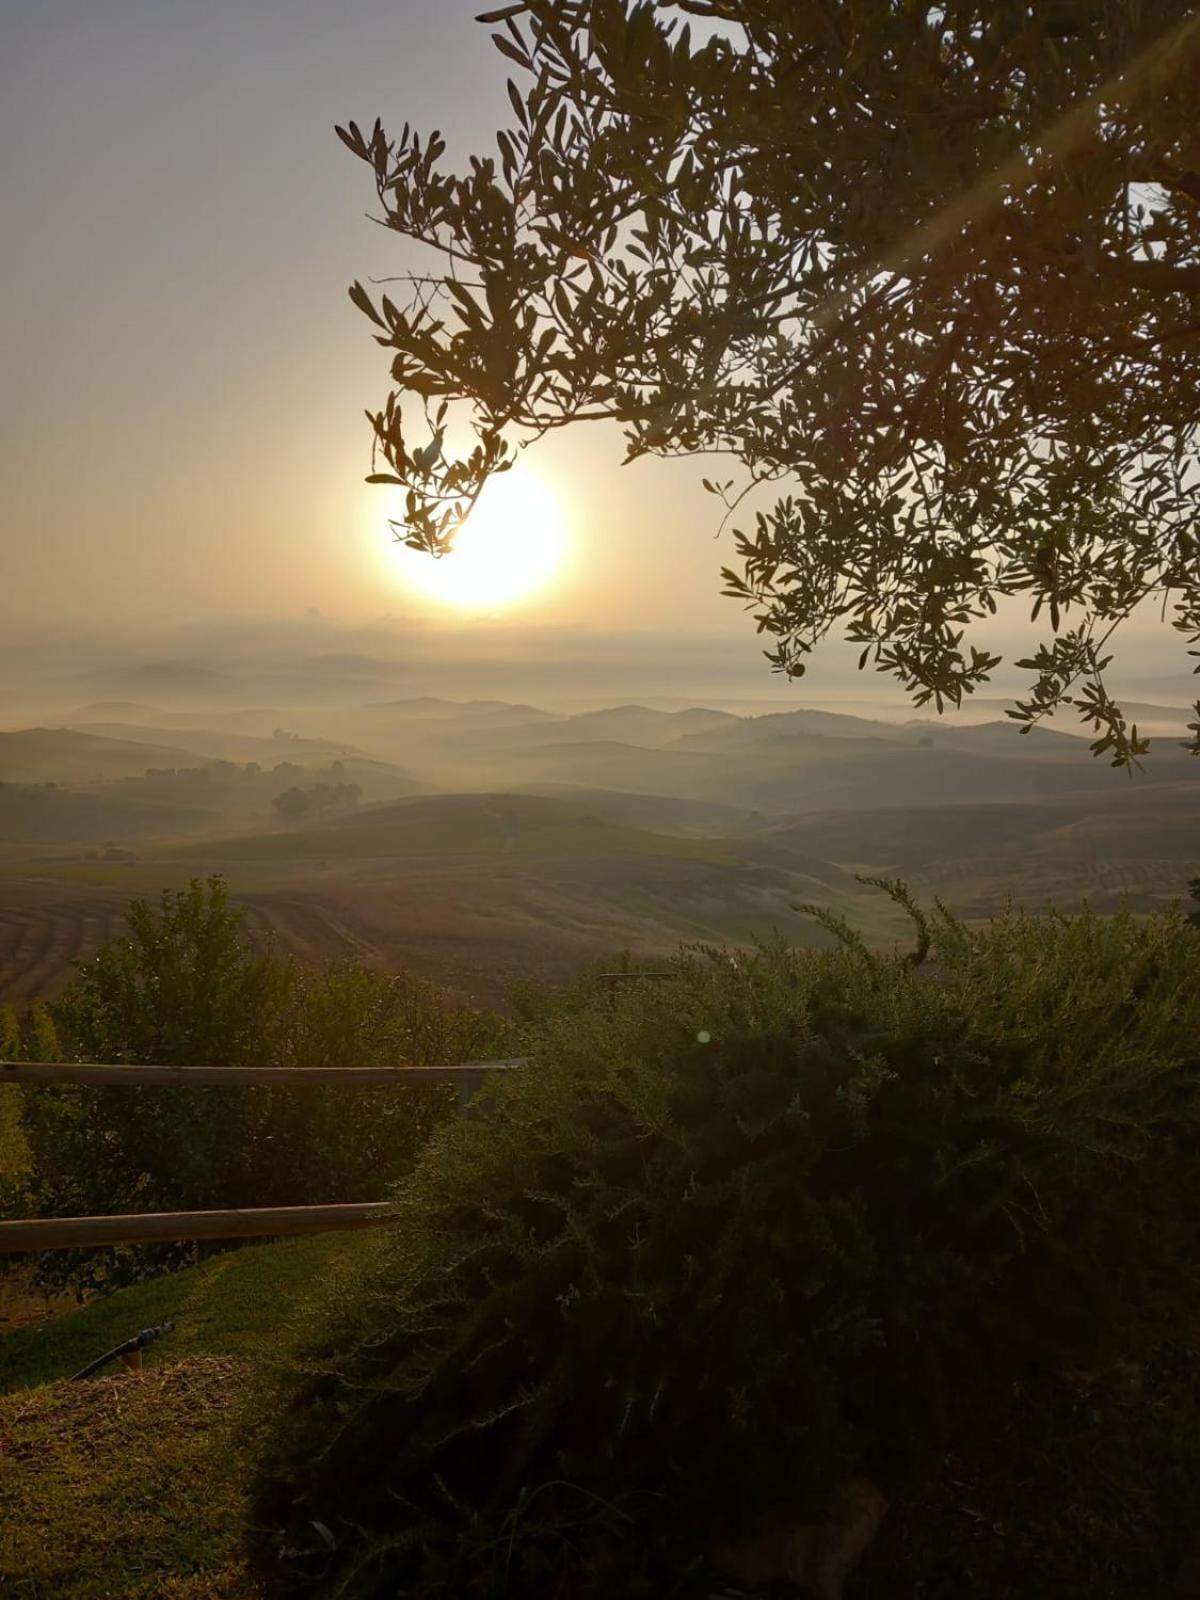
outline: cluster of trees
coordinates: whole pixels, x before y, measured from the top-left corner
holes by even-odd
[[[138,797],[181,803],[212,804],[224,797],[269,796],[281,815],[298,816],[305,812],[355,804],[362,796],[361,786],[348,780],[344,762],[337,760],[320,769],[285,760],[266,768],[257,762],[238,763],[226,760],[216,760],[185,768],[147,768],[143,777],[122,779],[123,788],[136,791]],[[285,799],[285,794],[309,796],[309,804],[302,806],[295,798]]]
[[[354,783],[319,783],[308,788],[294,786],[274,797],[272,805],[281,821],[292,822],[350,808],[358,804],[362,797],[362,787]]]

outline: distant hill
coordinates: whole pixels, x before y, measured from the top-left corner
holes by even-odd
[[[423,761],[444,788],[521,786],[521,767],[505,763],[509,755],[519,762],[523,754],[542,744],[619,743],[642,749],[658,749],[689,733],[734,720],[726,713],[697,708],[675,714],[632,705],[566,716],[526,705],[487,701],[464,703],[427,699],[381,703],[351,714],[346,721],[347,732],[361,744],[392,753],[419,767]]]
[[[737,723],[738,719],[726,712],[695,708],[674,712],[655,710],[637,704],[571,715],[546,733],[545,737],[568,742],[602,740],[650,748],[667,746],[684,737]]]
[[[1025,805],[1013,803],[1002,805],[883,807],[868,812],[826,811],[763,822],[751,830],[754,839],[809,855],[858,866],[908,870],[925,867],[941,859],[1002,851],[1012,846],[1030,845],[1039,834],[1064,827],[1086,812],[1079,805]]]
[[[742,828],[749,829],[763,821],[761,813],[739,807],[664,795],[640,794],[565,784],[532,785],[527,792],[584,806],[591,812],[612,820],[657,832],[711,837],[735,833]]]
[[[1177,731],[1182,733],[1195,714],[1191,706],[1130,699],[1118,692],[1116,698],[1128,720],[1137,723],[1140,730],[1161,735]],[[962,712],[985,721],[1008,720],[1004,715],[1012,706],[1013,702],[1000,697],[973,696],[964,701]],[[1052,731],[1086,737],[1087,730],[1070,708],[1065,706],[1049,725]],[[970,725],[956,719],[948,723],[930,717],[907,719],[904,725],[928,731],[945,727]]]
[[[154,723],[163,714],[157,708],[146,703],[124,700],[102,700],[81,706],[68,713],[64,720],[67,727],[87,723],[111,721]]]
[[[714,750],[745,749],[752,746],[768,747],[810,737],[885,740],[890,742],[917,743],[919,736],[900,726],[839,713],[807,709],[749,717],[730,717],[721,723],[702,728],[683,731],[676,743],[679,748]]]
[[[230,674],[194,661],[167,659],[128,665],[99,672],[93,675],[93,681],[98,683],[138,685],[153,685],[168,693],[223,687],[232,681]]]
[[[250,734],[262,738],[271,738],[278,727],[292,728],[294,709],[275,706],[231,707],[210,707],[200,710],[178,710],[161,712],[153,720],[162,726],[196,728],[210,727],[216,730]]]
[[[733,719],[721,726],[698,730],[679,739],[673,748],[712,750],[759,748],[768,753],[792,746],[802,749],[805,741],[826,740],[882,741],[890,746],[929,747],[1001,756],[1022,761],[1053,757],[1074,762],[1088,758],[1085,741],[1076,735],[1037,725],[1024,735],[1016,723],[1007,719],[968,724],[941,723],[931,719],[898,725],[844,714],[806,710]]]
[[[544,729],[553,729],[560,720],[554,714],[519,704],[481,702],[436,707],[399,704],[370,707],[368,716],[361,712],[347,722],[347,728],[361,744],[378,744],[381,739],[391,741],[395,748],[447,752],[468,764],[480,750],[544,736]]]
[[[549,722],[557,720],[556,714],[525,704],[486,700],[459,702],[431,697],[374,702],[369,709],[393,712],[399,717],[425,721],[446,721],[462,725],[471,724],[504,725],[525,724],[542,720]]]
[[[895,805],[1023,803],[1060,796],[1096,794],[1110,799],[1118,787],[1149,787],[1165,771],[1191,782],[1200,781],[1200,763],[1179,766],[1173,761],[1131,779],[1096,761],[1073,740],[1060,754],[1056,735],[1047,734],[1048,745],[1020,739],[1015,731],[983,736],[981,749],[959,747],[952,737],[923,741],[917,738],[832,736],[813,733],[757,732],[752,738],[737,729],[703,734],[655,750],[611,741],[547,742],[490,754],[482,780],[491,787],[566,784],[704,801],[774,813],[839,809],[868,811]]]
[[[964,726],[940,728],[926,725],[925,734],[941,747],[1000,755],[1014,759],[1051,759],[1074,764],[1082,760],[1090,765],[1095,764],[1087,748],[1092,736],[1081,728],[1073,733],[1036,724],[1023,734],[1020,725],[1009,719]],[[1180,747],[1178,741],[1160,737],[1155,739],[1150,759],[1157,769],[1165,763],[1176,765],[1185,764],[1192,760]]]
[[[78,793],[67,789],[0,783],[0,846],[86,846],[114,844],[122,846],[197,831],[212,824],[212,814],[196,808],[157,805],[118,795]]]
[[[198,758],[212,760],[256,761],[264,765],[286,760],[301,763],[319,758],[326,761],[359,754],[354,746],[332,740],[294,738],[279,739],[193,726],[157,727],[134,722],[100,721],[81,721],[73,725],[75,730],[113,739],[186,749]]]
[[[55,782],[74,786],[140,775],[149,767],[195,764],[196,756],[186,749],[145,742],[110,738],[63,728],[34,728],[0,733],[0,781],[23,783]]]
[[[772,860],[786,860],[781,851],[834,862],[853,870],[900,874],[926,902],[935,894],[965,915],[994,915],[1009,899],[1038,908],[1050,902],[1068,911],[1087,899],[1096,910],[1109,911],[1126,901],[1139,911],[1162,908],[1186,896],[1186,885],[1200,870],[1200,830],[1196,825],[1195,789],[1191,783],[1165,783],[1124,790],[1120,801],[1107,791],[1031,804],[928,805],[814,813],[747,824],[748,844],[761,846]]]

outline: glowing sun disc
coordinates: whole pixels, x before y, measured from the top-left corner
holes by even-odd
[[[394,549],[404,583],[430,600],[452,607],[482,609],[509,606],[530,597],[546,586],[561,565],[564,539],[561,513],[547,486],[516,469],[493,479],[484,490],[474,511],[455,537],[452,552],[437,559],[399,544]]]

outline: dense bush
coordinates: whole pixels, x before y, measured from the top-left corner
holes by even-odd
[[[507,1026],[493,1015],[447,1006],[429,984],[347,965],[314,972],[253,948],[219,880],[164,895],[157,911],[139,901],[129,909],[127,937],[110,943],[84,966],[55,1011],[64,1042],[77,1059],[132,1063],[342,1066],[423,1064],[488,1057],[499,1052]],[[25,1096],[24,1129],[30,1152],[29,1199],[36,1215],[81,1214],[330,1202],[375,1198],[408,1164],[435,1122],[453,1108],[453,1093],[438,1089],[269,1086],[180,1087],[67,1087]],[[119,1279],[194,1255],[192,1246],[145,1252],[95,1252],[46,1258],[44,1274],[90,1282]]]
[[[935,917],[926,967],[850,947],[835,951],[684,952],[669,982],[582,991],[536,1023],[535,1065],[489,1089],[482,1116],[443,1126],[396,1192],[395,1216],[352,1283],[343,1282],[304,1364],[270,1399],[281,1421],[263,1460],[259,1512],[275,1580],[303,1591],[375,1600],[405,1594],[599,1595],[679,1592],[718,1532],[749,1531],[762,1513],[817,1516],[832,1486],[856,1469],[892,1488],[923,1468],[931,1451],[983,1427],[1020,1380],[1072,1358],[1140,1347],[1159,1335],[1196,1287],[1200,943],[1179,919],[1007,917],[977,931]]]

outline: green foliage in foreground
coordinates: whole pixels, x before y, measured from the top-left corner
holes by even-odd
[[[312,972],[251,946],[241,914],[230,907],[220,879],[163,894],[157,910],[142,901],[130,906],[127,937],[113,941],[86,964],[55,1010],[61,1032],[78,1059],[122,1063],[333,1066],[428,1064],[503,1055],[508,1026],[497,1016],[448,1005],[429,983],[348,965]],[[454,1108],[453,1092],[438,1089],[188,1085],[144,1088],[66,1086],[24,1097],[23,1130],[28,1150],[24,1202],[31,1214],[51,1216],[372,1200],[407,1166],[435,1123]],[[125,1281],[152,1267],[194,1259],[195,1246],[182,1245],[142,1251],[60,1252],[43,1260],[45,1278],[89,1285]]]
[[[395,1224],[371,1242],[354,1287],[344,1283],[290,1383],[260,1481],[259,1522],[274,1529],[267,1560],[299,1590],[357,1597],[478,1593],[659,1593],[701,1561],[715,1531],[747,1529],[762,1512],[817,1516],[832,1485],[856,1468],[895,1492],[921,1480],[946,1448],[982,1437],[1011,1404],[1014,1383],[1035,1384],[1067,1360],[1100,1362],[1161,1341],[1196,1289],[1196,1194],[1200,945],[1180,919],[1006,917],[974,932],[938,916],[930,929],[933,971],[850,947],[831,953],[694,951],[677,959],[673,981],[602,997],[590,988],[537,1023],[536,1067],[489,1090],[485,1115],[442,1127],[397,1192]]]

